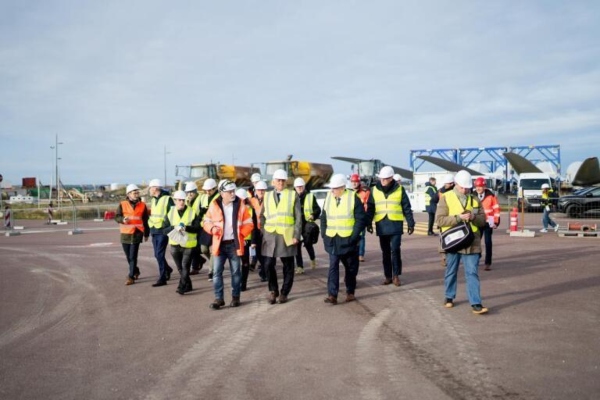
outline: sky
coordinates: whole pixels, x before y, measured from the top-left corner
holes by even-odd
[[[45,185],[53,178],[57,156],[61,180],[65,184],[143,183],[155,177],[175,181],[175,166],[211,162],[245,165],[281,159],[292,153],[294,159],[333,164],[335,172],[350,173],[350,164],[330,159],[334,156],[377,158],[398,167],[410,168],[410,150],[449,148],[560,145],[563,173],[570,163],[600,154],[600,1],[485,1],[441,0],[305,1],[247,0],[215,1],[103,0],[1,0],[0,5],[0,169],[5,181],[20,185],[22,177],[36,177]]]

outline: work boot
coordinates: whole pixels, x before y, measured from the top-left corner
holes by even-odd
[[[135,282],[136,281],[132,278],[128,277],[126,281],[126,285],[133,285]]]
[[[392,280],[394,285],[398,287],[402,284],[401,283],[399,277],[400,276],[394,276]]]
[[[225,304],[224,300],[222,299],[216,299],[210,304],[209,308],[216,310],[217,310],[224,306]]]
[[[324,302],[332,305],[336,305],[337,303],[337,298],[335,296],[329,295],[324,299]]]
[[[232,300],[229,306],[232,307],[239,307],[241,303],[240,301],[240,297],[238,296],[233,296]]]
[[[274,304],[276,303],[278,297],[275,292],[270,292],[270,294],[268,298],[269,303],[273,305]]]
[[[288,299],[287,295],[285,295],[281,294],[279,297],[279,304],[283,304],[287,302],[288,300]]]
[[[190,275],[198,275],[199,273],[199,269],[193,269],[190,271]]]
[[[351,302],[356,300],[355,295],[352,293],[348,293],[346,296],[345,302]]]
[[[384,285],[388,285],[392,283],[392,279],[388,278],[385,278],[384,281],[383,280],[381,284]]]
[[[314,269],[317,267],[317,261],[318,260],[314,259],[312,260],[311,261],[311,268]]]

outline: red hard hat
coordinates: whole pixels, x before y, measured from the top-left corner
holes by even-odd
[[[484,177],[479,177],[475,179],[474,186],[477,187],[484,187],[486,186],[486,182]]]
[[[351,175],[350,180],[352,182],[360,182],[360,178],[358,174],[357,175],[356,173]]]

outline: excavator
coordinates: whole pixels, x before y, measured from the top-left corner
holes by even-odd
[[[389,166],[393,168],[395,173],[399,174],[404,179],[409,180],[413,180],[413,174],[410,170],[394,166],[384,163],[378,159],[362,159],[349,157],[335,156],[332,159],[348,162],[356,165],[357,169],[356,173],[358,173],[363,184],[370,186],[376,185],[377,180],[377,175],[381,168],[385,166]]]

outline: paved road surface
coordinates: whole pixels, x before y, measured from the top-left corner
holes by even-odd
[[[209,310],[213,295],[205,270],[193,278],[194,292],[181,296],[175,293],[177,273],[166,287],[151,288],[158,275],[149,242],[142,245],[140,255],[141,278],[134,286],[124,286],[127,268],[114,222],[79,224],[84,234],[68,236],[65,227],[47,227],[38,222],[27,222],[23,235],[0,238],[0,399],[492,399],[597,399],[600,392],[600,280],[598,262],[600,239],[559,238],[555,233],[530,239],[509,237],[505,231],[496,231],[493,271],[480,271],[484,304],[492,310],[485,316],[473,316],[465,299],[465,285],[461,275],[456,308],[443,308],[443,272],[437,252],[437,238],[417,235],[403,237],[403,286],[380,286],[382,275],[376,236],[368,236],[367,261],[360,266],[357,302],[332,306],[322,303],[326,293],[327,259],[320,242],[317,246],[319,267],[297,277],[288,304],[269,305],[266,300],[267,288],[253,272],[247,292],[242,293],[242,307],[235,309]],[[230,300],[230,281],[226,275],[226,302]],[[532,226],[540,223],[534,214],[528,221]]]

